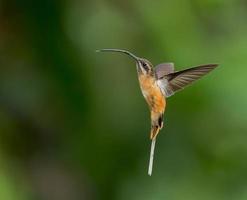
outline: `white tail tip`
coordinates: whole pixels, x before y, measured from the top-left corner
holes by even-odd
[[[149,162],[148,175],[151,176],[152,174],[153,163],[154,153],[156,139],[155,137],[154,139],[152,139],[151,147],[150,156]]]

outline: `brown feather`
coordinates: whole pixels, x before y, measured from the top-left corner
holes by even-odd
[[[208,65],[203,65],[191,68],[176,72],[166,75],[157,81],[157,82],[161,89],[163,94],[167,97],[171,96],[172,95],[176,92],[183,89],[184,88],[208,73],[214,69],[219,65],[215,64],[206,64]]]

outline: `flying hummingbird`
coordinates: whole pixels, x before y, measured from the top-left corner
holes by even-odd
[[[215,64],[207,64],[194,67],[179,71],[174,71],[174,63],[162,63],[154,67],[151,62],[146,59],[138,57],[128,51],[120,49],[101,49],[96,52],[118,52],[126,54],[133,58],[136,62],[136,66],[137,70],[140,87],[143,95],[149,107],[151,115],[151,126],[150,139],[152,140],[151,145],[148,173],[151,177],[152,173],[153,161],[154,153],[156,138],[159,132],[163,126],[163,118],[166,106],[166,99],[176,93],[208,73],[214,69],[219,65]]]

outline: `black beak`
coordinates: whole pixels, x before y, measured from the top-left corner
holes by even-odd
[[[130,56],[138,62],[138,61],[141,59],[128,51],[119,49],[99,49],[101,50],[96,50],[96,52],[118,52],[126,54]]]

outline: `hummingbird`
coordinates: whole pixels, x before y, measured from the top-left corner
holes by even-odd
[[[166,106],[166,99],[184,88],[216,68],[219,64],[206,64],[193,67],[189,68],[179,71],[175,71],[173,63],[161,63],[154,67],[151,62],[144,58],[138,57],[132,53],[126,50],[118,49],[100,49],[95,52],[119,52],[125,54],[129,56],[135,60],[139,83],[141,91],[149,107],[151,119],[151,129],[150,133],[151,147],[150,154],[148,171],[148,175],[152,175],[153,162],[155,145],[157,136],[163,127],[163,118]]]

